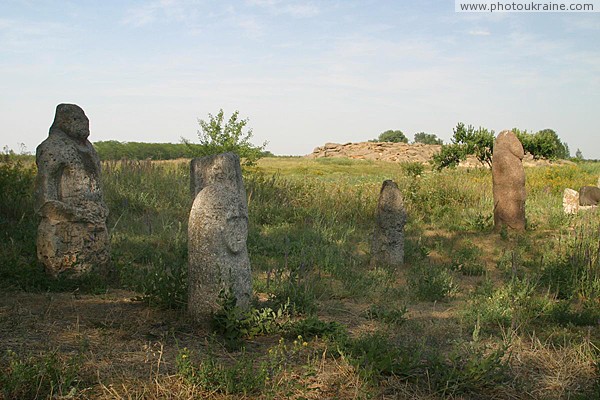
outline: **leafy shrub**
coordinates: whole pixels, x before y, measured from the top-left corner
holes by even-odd
[[[406,175],[414,178],[415,177],[422,175],[424,171],[424,166],[422,163],[418,162],[404,162],[400,164],[403,171]]]
[[[221,108],[216,116],[209,113],[207,120],[198,119],[201,129],[198,133],[200,141],[199,146],[195,146],[188,141],[184,139],[184,143],[188,144],[190,154],[194,157],[199,157],[227,152],[235,152],[242,160],[242,165],[246,166],[250,166],[255,164],[257,160],[263,156],[263,152],[268,142],[264,142],[261,146],[254,146],[250,141],[253,134],[251,129],[244,131],[249,119],[239,119],[239,111],[235,111],[230,117],[228,121],[224,124],[224,112]]]
[[[315,316],[310,316],[306,318],[286,324],[285,331],[287,336],[292,337],[296,337],[301,336],[307,340],[316,337],[326,338],[343,345],[347,341],[348,335],[346,327],[336,322],[326,322],[321,320]]]
[[[491,166],[494,140],[494,132],[481,127],[477,129],[470,125],[467,127],[462,123],[458,123],[451,140],[451,144],[447,145],[443,145],[441,151],[433,156],[432,161],[435,167],[439,170],[448,167],[456,166],[460,161],[465,160],[467,155],[474,155],[481,164]]]
[[[242,347],[244,338],[250,338],[262,334],[267,334],[280,331],[282,327],[279,321],[287,314],[287,309],[284,307],[274,311],[270,308],[243,310],[237,306],[237,301],[231,291],[221,291],[219,295],[219,301],[221,308],[212,315],[212,325],[214,332],[220,335],[223,339],[226,347],[230,349],[236,349]]]
[[[478,231],[485,231],[491,228],[493,224],[493,212],[488,212],[477,211],[467,216],[467,222],[470,228],[474,229]]]

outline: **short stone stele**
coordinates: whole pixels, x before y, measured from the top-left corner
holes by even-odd
[[[503,131],[498,134],[494,144],[492,162],[493,197],[494,201],[494,218],[495,230],[499,230],[504,227],[513,229],[519,231],[524,231],[526,226],[525,211],[526,192],[525,189],[525,175],[522,160],[524,156],[524,150],[522,145],[514,133],[510,131]]]
[[[381,189],[377,207],[376,222],[375,230],[372,243],[372,257],[371,264],[374,266],[398,266],[404,264],[404,227],[406,220],[406,212],[404,207],[402,195],[396,183],[391,180],[384,181]]]
[[[191,188],[197,191],[189,217],[188,238],[189,267],[188,272],[189,285],[188,298],[188,311],[197,322],[207,321],[210,314],[219,308],[218,297],[222,290],[235,296],[238,306],[243,309],[249,307],[252,288],[250,263],[246,245],[248,230],[248,212],[246,195],[243,183],[239,157],[232,152],[195,159],[191,163],[192,172],[197,178],[198,186]]]
[[[576,214],[579,210],[580,205],[579,204],[579,193],[575,190],[569,188],[565,188],[563,195],[563,210],[565,214]]]
[[[93,271],[103,275],[109,273],[110,263],[110,254],[109,239],[106,223],[108,210],[104,202],[101,184],[101,169],[98,155],[89,140],[89,121],[83,110],[79,106],[72,104],[59,104],[56,109],[55,119],[49,131],[49,136],[36,149],[36,162],[38,170],[35,192],[35,211],[41,218],[37,238],[37,257],[51,276],[67,275],[74,278]]]

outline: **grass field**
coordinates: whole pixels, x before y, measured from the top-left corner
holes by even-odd
[[[36,218],[31,215],[34,166],[8,157],[0,163],[0,291],[0,399],[46,398],[155,399],[203,398],[330,399],[363,398],[410,399],[600,399],[600,215],[596,209],[568,217],[562,211],[562,190],[598,183],[600,163],[586,162],[570,165],[527,168],[527,232],[493,232],[491,172],[485,169],[459,169],[436,172],[418,165],[336,159],[266,158],[244,174],[250,217],[248,245],[253,272],[255,297],[252,312],[242,313],[226,301],[211,325],[196,326],[186,317],[187,222],[190,206],[188,161],[104,162],[103,171],[105,197],[111,213],[108,221],[116,274],[109,283],[91,277],[82,281],[47,280],[35,262]],[[369,251],[378,193],[384,179],[395,179],[403,194],[407,211],[405,266],[395,268],[371,268]]]

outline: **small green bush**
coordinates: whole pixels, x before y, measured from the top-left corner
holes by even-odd
[[[419,162],[404,162],[400,164],[403,171],[407,176],[412,177],[414,178],[423,174],[425,168],[423,164]]]
[[[315,316],[310,316],[303,319],[288,323],[285,328],[286,335],[293,338],[301,336],[307,340],[315,337],[326,338],[331,340],[339,345],[343,345],[348,339],[348,333],[346,327],[339,323],[335,322],[326,322],[321,320]]]
[[[219,295],[219,301],[221,308],[213,314],[211,322],[213,331],[222,337],[226,347],[230,349],[237,349],[243,347],[243,339],[247,338],[251,338],[258,335],[279,332],[283,329],[280,322],[284,316],[287,316],[287,305],[279,308],[275,311],[269,307],[260,309],[252,308],[244,310],[237,306],[237,301],[231,290],[229,291],[221,291]]]

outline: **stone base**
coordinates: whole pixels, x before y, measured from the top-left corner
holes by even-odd
[[[108,275],[110,264],[110,244],[108,232],[105,225],[97,225],[81,222],[52,221],[44,217],[38,226],[37,247],[37,258],[44,266],[48,274],[57,277],[61,275],[67,275],[74,278],[93,272],[103,275]]]

